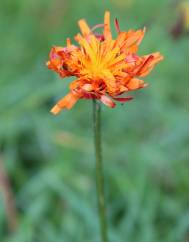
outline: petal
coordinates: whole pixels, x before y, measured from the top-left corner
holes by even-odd
[[[137,76],[144,77],[150,73],[156,64],[160,62],[162,59],[163,61],[163,56],[158,52],[151,54],[143,57],[144,59],[143,63],[137,72]]]
[[[57,115],[61,110],[61,108],[57,105],[56,105],[49,111],[55,115]]]
[[[135,31],[132,30],[126,33],[126,39],[124,44],[122,45],[121,50],[126,53],[136,53],[138,49],[138,47],[142,40],[144,36],[145,32],[145,27],[143,30],[139,30]]]
[[[154,56],[152,55],[148,55],[150,56],[144,57],[144,60],[142,64],[140,65],[138,70],[136,74],[139,75],[147,70],[147,69],[150,64],[154,60]]]
[[[112,39],[112,37],[110,25],[110,12],[108,11],[105,12],[104,21],[104,35],[105,39]]]
[[[130,90],[134,90],[140,88],[140,80],[136,78],[132,78],[127,84],[128,89]]]
[[[133,97],[119,97],[117,98],[112,98],[115,100],[123,103],[129,101],[133,99]]]
[[[71,41],[70,38],[67,38],[66,42],[67,44],[68,49],[71,45]]]
[[[110,98],[104,95],[103,94],[100,98],[100,101],[106,105],[107,106],[111,108],[114,108],[116,105]]]
[[[84,85],[85,81],[86,80],[81,79],[77,79],[71,82],[69,88],[70,86],[71,91],[72,90],[76,89]]]
[[[102,71],[102,76],[103,74],[104,81],[107,87],[108,92],[111,93],[115,91],[117,89],[116,80],[114,76],[111,72],[110,70],[106,69]]]
[[[117,32],[120,33],[121,32],[119,22],[117,18],[115,18],[114,23],[115,27]]]
[[[96,54],[94,50],[91,46],[88,41],[79,34],[75,37],[75,38],[84,49],[87,55],[88,55],[91,60],[91,61],[95,62],[96,60]]]
[[[78,21],[78,24],[80,28],[81,32],[83,35],[85,37],[91,33],[91,31],[87,23],[84,19],[82,19]]]
[[[128,88],[123,85],[120,85],[120,92],[123,92],[121,93],[128,91]]]
[[[76,95],[71,92],[67,94],[64,98],[59,101],[58,102],[51,110],[51,113],[55,114],[55,115],[59,113],[62,109],[66,108],[67,109],[71,109],[78,100],[80,97]]]
[[[91,92],[93,89],[92,85],[87,83],[88,84],[84,84],[82,88],[83,90],[87,92]]]
[[[139,45],[141,42],[144,36],[145,32],[145,27],[144,30],[138,30],[134,32],[130,31],[132,32],[128,32],[128,37],[126,41],[126,43],[124,47],[127,48],[131,47],[133,45]]]
[[[117,46],[121,48],[124,44],[126,39],[127,33],[125,32],[120,32],[115,42],[115,46]]]

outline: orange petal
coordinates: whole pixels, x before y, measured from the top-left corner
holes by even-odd
[[[111,108],[114,108],[116,105],[110,98],[104,95],[102,95],[100,99],[100,101],[106,105],[107,106]]]
[[[124,92],[128,91],[128,88],[123,85],[120,85],[120,92]]]
[[[145,60],[142,65],[138,71],[137,75],[141,77],[144,77],[150,73],[156,64],[160,62],[162,59],[163,61],[163,56],[158,52],[152,54],[145,56],[144,55]]]
[[[133,45],[134,44],[135,44],[139,45],[141,42],[144,36],[145,32],[145,28],[142,30],[138,30],[134,32],[128,33],[128,35],[130,35],[127,39],[125,47],[127,47],[127,48]]]
[[[79,87],[84,86],[82,85],[86,82],[85,81],[81,79],[77,79],[73,81],[69,84],[71,85],[68,87],[72,90],[77,89]]]
[[[127,84],[128,89],[130,90],[134,90],[140,88],[140,80],[136,78],[132,78]]]
[[[58,102],[51,110],[51,113],[55,114],[55,115],[59,113],[61,110],[62,109],[66,108],[67,109],[71,109],[78,100],[80,97],[76,95],[71,92],[67,94],[64,98],[59,101]]]
[[[127,32],[127,37],[125,41],[125,43],[122,47],[121,49],[124,51],[128,53],[136,53],[136,52],[138,49],[138,47],[142,40],[144,36],[145,32],[145,27],[143,30],[131,31]]]
[[[61,110],[61,108],[57,105],[55,105],[51,110],[50,112],[54,114],[55,115],[57,115]]]
[[[75,38],[84,49],[89,56],[92,61],[95,62],[96,58],[95,51],[86,39],[84,38],[79,34],[75,37]]]
[[[115,42],[115,46],[119,46],[121,48],[123,45],[125,41],[127,34],[126,32],[120,32]]]
[[[80,28],[81,32],[82,33],[84,37],[90,34],[91,32],[91,31],[88,25],[84,19],[82,19],[78,21],[78,24]]]
[[[87,84],[83,85],[82,89],[87,92],[91,92],[93,89],[92,85],[90,84]]]
[[[104,38],[107,39],[112,39],[112,37],[110,25],[110,12],[108,11],[105,12],[104,21]]]
[[[71,42],[70,38],[67,38],[66,43],[67,43],[67,47],[70,47],[71,46]]]

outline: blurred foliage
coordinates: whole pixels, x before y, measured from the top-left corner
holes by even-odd
[[[165,55],[165,59],[147,79],[150,84],[149,88],[136,92],[134,101],[123,106],[119,105],[113,110],[103,106],[103,141],[107,199],[111,242],[176,242],[189,240],[189,178],[188,174],[189,164],[189,107],[188,88],[189,72],[188,68],[189,50],[189,36],[187,31],[179,31],[179,38],[175,38],[173,27],[182,28],[177,25],[180,14],[181,4],[188,2],[165,0],[110,0],[96,1],[56,0],[52,1],[42,0],[0,0],[0,37],[1,45],[0,68],[0,111],[1,115],[0,130],[0,158],[9,177],[12,191],[16,200],[18,227],[14,233],[9,232],[3,191],[0,195],[0,242],[99,242],[99,236],[94,177],[94,165],[91,102],[80,101],[74,109],[55,117],[50,114],[49,110],[58,98],[62,97],[68,90],[69,79],[62,81],[57,75],[46,69],[45,63],[48,58],[48,53],[52,45],[64,45],[66,37],[73,37],[78,30],[77,20],[83,17],[87,19],[91,26],[97,23],[101,23],[105,9],[109,9],[113,17],[119,17],[121,29],[138,28],[147,26],[148,31],[140,49],[141,54],[158,51]]]

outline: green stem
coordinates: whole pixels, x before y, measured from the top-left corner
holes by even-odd
[[[108,242],[107,228],[106,215],[105,197],[104,192],[104,185],[103,166],[102,162],[101,143],[101,108],[99,103],[95,100],[93,100],[93,112],[94,132],[94,142],[95,148],[96,168],[96,185],[97,189],[98,205],[99,215],[101,234],[102,242]]]

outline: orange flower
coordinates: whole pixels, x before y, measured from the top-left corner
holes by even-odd
[[[143,56],[138,56],[136,53],[145,33],[145,29],[136,31],[132,30],[125,32],[121,32],[117,18],[115,21],[115,25],[118,35],[116,39],[112,38],[110,26],[110,13],[106,11],[103,25],[97,25],[91,29],[89,27],[84,19],[83,19],[78,22],[81,32],[75,36],[75,40],[78,42],[78,46],[71,44],[69,37],[67,40],[67,47],[53,47],[50,53],[50,59],[47,63],[48,68],[53,70],[58,73],[62,78],[70,76],[74,76],[78,78],[70,84],[70,92],[53,107],[51,111],[52,113],[57,114],[64,108],[71,109],[76,102],[81,98],[90,99],[97,99],[106,105],[113,108],[116,104],[113,100],[121,102],[131,101],[132,97],[119,97],[123,93],[145,87],[146,85],[143,80],[138,79],[147,76],[156,64],[163,59],[162,55],[158,52]],[[101,34],[94,32],[98,27],[103,27],[103,33]]]

